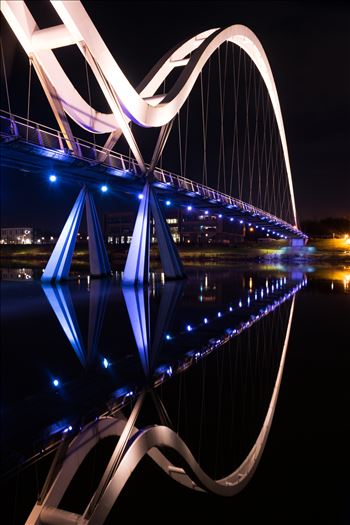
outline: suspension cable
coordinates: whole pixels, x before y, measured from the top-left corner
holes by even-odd
[[[29,73],[28,80],[27,99],[27,119],[26,139],[28,142],[29,134],[29,123],[30,109],[31,91],[31,87],[32,67],[32,58],[33,57],[29,56]]]
[[[90,120],[91,118],[90,124],[92,128],[93,126],[93,117],[92,110],[93,112],[92,105],[91,94],[90,85],[90,81],[88,68],[88,64],[86,56],[87,52],[87,48],[88,47],[84,46],[85,70],[86,78],[86,82],[87,86],[89,103],[90,109]],[[96,140],[95,133],[93,133],[93,141],[95,148],[96,146]]]
[[[5,84],[6,93],[7,99],[7,103],[10,116],[12,119],[12,113],[11,109],[9,93],[7,76],[5,60],[3,46],[2,41],[2,37],[0,37],[1,56],[2,60],[4,74]]]

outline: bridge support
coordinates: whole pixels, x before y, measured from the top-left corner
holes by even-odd
[[[44,271],[42,278],[42,282],[57,282],[67,279],[69,274],[78,231],[80,224],[84,207],[86,207],[90,266],[90,271],[93,276],[102,276],[110,273],[110,267],[96,209],[92,195],[85,185],[81,190],[62,231]]]
[[[148,180],[144,187],[134,228],[133,234],[125,267],[123,280],[125,284],[142,285],[148,283],[149,277],[150,243],[150,219],[152,213],[155,223],[156,233],[159,245],[159,251],[164,272],[167,279],[180,279],[185,277],[182,264],[177,250],[164,216],[160,207],[157,196]]]
[[[307,242],[308,241],[303,238],[291,238],[289,241],[289,245],[292,247],[301,247],[306,245]]]

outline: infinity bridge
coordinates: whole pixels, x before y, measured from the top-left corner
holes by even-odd
[[[81,189],[42,276],[43,290],[80,362],[85,367],[86,355],[67,290],[60,282],[68,278],[79,226],[85,208],[87,220],[91,276],[108,276],[111,272],[93,195],[96,185],[108,183],[116,191],[140,195],[140,202],[123,278],[123,293],[142,367],[151,387],[152,355],[164,336],[164,330],[179,295],[179,288],[174,285],[170,294],[164,294],[157,321],[159,325],[151,343],[149,295],[150,224],[153,217],[165,278],[174,280],[185,278],[185,273],[162,208],[167,201],[249,227],[276,239],[284,239],[297,246],[306,243],[307,237],[298,227],[293,185],[284,125],[276,87],[267,57],[257,37],[246,26],[234,25],[227,28],[206,30],[172,49],[152,68],[137,88],[133,87],[115,61],[80,1],[51,0],[51,4],[62,21],[60,25],[40,29],[24,1],[1,1],[1,10],[29,58],[29,68],[34,68],[59,126],[60,132],[29,120],[29,95],[27,119],[12,113],[8,92],[8,111],[1,111],[1,166],[37,174],[50,170],[77,182]],[[303,284],[297,284],[275,299],[266,310],[262,308],[253,314],[235,330],[209,344],[205,353],[217,348],[290,300],[279,364],[267,410],[259,433],[251,449],[239,466],[229,476],[219,479],[207,475],[188,447],[170,425],[165,408],[157,401],[162,424],[138,429],[137,424],[145,398],[144,392],[139,395],[129,417],[112,412],[83,427],[72,440],[64,436],[38,501],[27,521],[28,525],[71,523],[98,525],[103,523],[133,470],[146,453],[172,478],[190,488],[230,496],[242,489],[253,475],[262,454],[272,422],[283,372],[294,307],[294,295]],[[101,479],[84,513],[79,516],[58,507],[80,464],[99,441],[111,435],[120,437]],[[92,72],[110,108],[110,113],[99,112],[81,96],[65,73],[53,50],[72,45],[77,46],[85,62],[87,74]],[[179,175],[162,168],[168,146],[174,144],[173,130],[177,130],[180,165]],[[159,133],[146,162],[137,132],[159,127]],[[93,141],[80,140],[72,132],[72,121],[93,136]],[[198,122],[202,146],[190,147],[188,141]],[[97,312],[91,340],[96,347],[102,322]],[[113,149],[121,138],[125,139],[130,155],[117,154]],[[177,452],[181,459],[181,467],[171,461],[163,452],[164,448]],[[191,155],[198,153],[201,169],[197,169]],[[196,115],[190,118],[190,99]],[[106,135],[104,143],[99,145],[96,140]],[[192,104],[192,95],[198,97],[197,104]],[[213,119],[218,127],[211,130]],[[211,151],[216,147],[216,159]]]
[[[24,1],[2,1],[2,11],[27,54],[38,76],[61,130],[56,131],[13,115],[11,111],[1,114],[2,165],[37,173],[45,169],[57,169],[62,175],[81,181],[83,185],[43,275],[45,281],[59,281],[68,277],[76,237],[84,208],[87,215],[91,274],[98,276],[109,274],[110,268],[92,193],[93,182],[109,180],[118,190],[130,192],[141,191],[142,195],[124,274],[125,282],[139,284],[149,281],[150,217],[154,219],[162,264],[166,278],[184,278],[184,271],[160,203],[171,198],[179,206],[187,205],[255,229],[275,239],[289,239],[292,244],[304,244],[308,238],[298,229],[293,186],[286,139],[277,91],[267,58],[257,37],[247,27],[235,25],[223,30],[213,29],[199,34],[167,53],[146,76],[137,89],[133,88],[113,58],[80,2],[51,1],[63,24],[40,30]],[[180,163],[183,172],[190,149],[182,140],[180,111],[186,104],[186,138],[189,133],[189,96],[196,88],[200,81],[203,130],[203,172],[202,183],[157,167],[162,156],[176,118],[180,143]],[[68,78],[52,50],[71,45],[77,45],[111,108],[111,113],[100,113],[84,100]],[[230,69],[228,44],[239,49],[238,66],[232,65],[233,74],[234,124],[232,134],[231,178],[229,188],[233,189],[236,180],[240,199],[236,198],[219,188],[227,189],[227,122],[231,113],[226,104]],[[212,57],[217,51],[220,90],[218,108],[213,102],[213,111],[219,121],[219,143],[210,134],[209,70],[206,90],[203,81],[206,67],[214,69]],[[131,124],[144,128],[161,128],[149,165],[144,159]],[[239,96],[241,98],[238,74],[244,69],[246,126],[243,140],[243,153],[239,153]],[[103,147],[77,139],[73,136],[68,116],[94,136],[110,133]],[[219,151],[216,190],[206,184],[211,167],[212,158],[208,148],[215,141]],[[112,149],[121,136],[125,138],[134,158],[114,153]],[[182,71],[167,93],[158,93],[175,70]],[[249,106],[249,96],[254,97],[254,109]],[[253,67],[260,76],[258,81],[253,78]],[[264,120],[261,126],[258,121],[259,110]],[[243,179],[247,179],[248,190],[243,189]],[[258,206],[252,203],[256,190]],[[220,55],[222,46],[225,46],[225,58]],[[276,147],[276,157],[272,156],[272,147]],[[263,135],[262,139],[257,138],[259,129]],[[280,218],[284,209],[287,219]],[[268,97],[271,109],[265,105]]]

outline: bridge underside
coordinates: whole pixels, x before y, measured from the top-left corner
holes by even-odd
[[[126,269],[127,281],[139,284],[148,281],[149,241],[149,214],[152,213],[156,223],[156,229],[165,275],[169,278],[178,278],[184,276],[181,263],[165,220],[162,213],[160,204],[171,199],[173,207],[185,207],[202,211],[206,214],[213,214],[227,218],[243,226],[253,227],[262,234],[277,239],[288,239],[293,246],[305,243],[307,237],[296,228],[272,215],[227,195],[160,169],[154,169],[152,183],[147,182],[144,176],[140,175],[134,165],[127,169],[125,158],[113,154],[111,166],[111,157],[100,156],[90,149],[93,159],[68,153],[64,148],[49,148],[2,132],[0,150],[2,167],[9,168],[39,176],[45,173],[54,173],[60,177],[77,183],[87,189],[87,218],[93,225],[89,234],[93,240],[102,240],[97,214],[90,211],[94,208],[91,190],[100,186],[102,182],[109,185],[113,191],[128,194],[147,194],[147,204],[141,201],[133,237],[135,240],[130,249]],[[47,279],[58,281],[67,278],[76,237],[72,234],[78,229],[86,195],[79,205],[75,204],[44,273]],[[92,271],[96,275],[107,275],[109,266],[103,242],[90,242],[90,262],[94,259],[104,260],[101,271]],[[60,261],[65,258],[64,270],[56,268],[57,264],[63,267]],[[151,191],[145,193],[145,188],[150,185]],[[72,233],[64,235],[66,230]],[[58,249],[59,242],[63,249]],[[74,218],[78,212],[78,219]]]
[[[102,182],[108,184],[116,191],[135,195],[143,191],[145,180],[138,174],[123,168],[110,167],[101,162],[84,158],[78,158],[59,150],[52,150],[19,140],[3,141],[0,145],[1,162],[2,166],[39,175],[45,172],[51,171],[66,179],[97,188]],[[291,225],[249,205],[241,205],[231,198],[232,203],[227,203],[224,199],[225,195],[212,190],[212,196],[207,196],[200,193],[201,184],[194,183],[184,188],[180,177],[176,180],[174,175],[166,172],[155,170],[153,186],[160,202],[171,199],[173,206],[189,206],[201,210],[207,210],[211,213],[218,214],[252,225],[270,232],[272,238],[293,238],[308,239],[301,231]],[[273,236],[273,232],[280,235]]]

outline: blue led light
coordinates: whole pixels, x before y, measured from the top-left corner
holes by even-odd
[[[102,185],[101,187],[101,191],[104,193],[108,191],[108,189],[107,185]]]
[[[139,194],[138,195],[138,199],[141,200],[143,199],[143,194],[141,193]]]
[[[192,210],[192,206],[188,205],[190,206],[187,206],[187,211],[191,211]]]
[[[186,329],[188,332],[192,331],[192,326],[191,325],[187,325],[186,328]]]
[[[240,309],[242,306],[242,302],[240,299],[239,304]]]
[[[222,315],[222,313],[220,312],[218,312],[217,315],[220,319]]]
[[[222,214],[220,214],[219,213],[218,218],[222,218]]]
[[[233,310],[232,306],[230,306],[229,309],[230,312],[234,311]]]
[[[50,182],[56,182],[57,178],[57,176],[53,174],[52,173],[49,177]]]
[[[231,216],[230,221],[230,222],[234,222],[232,221],[234,220]]]
[[[170,334],[166,334],[165,338],[167,339],[165,340],[171,340],[172,338]]]
[[[53,386],[57,388],[58,387],[60,386],[60,381],[56,378],[55,377],[52,381]]]
[[[206,215],[210,214],[209,213],[208,209],[207,211],[206,209],[204,213],[206,214],[204,215]]]
[[[205,323],[203,324],[207,324],[208,323],[208,319],[206,318],[204,318],[203,322]]]
[[[171,205],[171,201],[169,200],[167,200],[165,204],[167,205],[165,206],[170,206]]]
[[[108,369],[106,368],[108,368],[110,363],[108,361],[106,358],[103,358],[102,365],[103,363],[104,368]]]
[[[241,223],[239,224],[243,224],[243,220],[238,221]]]

